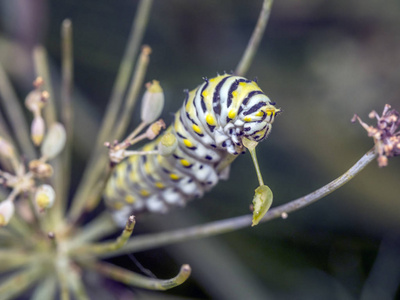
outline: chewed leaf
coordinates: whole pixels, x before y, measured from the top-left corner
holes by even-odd
[[[272,203],[273,199],[273,194],[271,190],[268,186],[264,185],[260,185],[255,191],[255,194],[253,200],[253,209],[254,207],[253,215],[252,226],[254,226],[258,224],[265,214],[269,209]]]

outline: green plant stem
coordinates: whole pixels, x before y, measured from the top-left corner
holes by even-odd
[[[71,266],[65,271],[67,271],[67,277],[69,285],[71,291],[74,296],[74,299],[79,300],[89,300],[87,293],[80,274],[78,274],[77,270]]]
[[[130,216],[128,220],[124,229],[119,237],[115,241],[100,243],[83,245],[83,246],[73,250],[69,254],[80,257],[84,255],[97,255],[120,249],[124,246],[132,234],[135,224],[135,220],[133,216]]]
[[[49,128],[57,121],[56,99],[52,84],[48,57],[46,49],[41,45],[34,47],[33,56],[36,74],[44,79],[44,88],[49,94],[49,98],[47,103],[43,110],[43,115],[46,123],[46,127]],[[54,230],[61,222],[63,220],[61,212],[61,203],[65,201],[65,193],[63,188],[64,184],[64,173],[62,169],[62,160],[61,156],[58,156],[51,161],[54,172],[54,176],[49,179],[54,189],[57,196],[57,200],[55,205],[55,209],[50,210],[43,220],[44,226],[49,230]]]
[[[153,0],[143,0],[139,3],[132,26],[127,46],[120,65],[116,80],[114,84],[109,103],[107,107],[103,123],[98,136],[95,149],[102,147],[103,143],[111,138],[110,134],[117,119],[118,113],[120,109],[124,95],[126,91],[133,68],[135,59],[137,56],[145,30],[147,26]]]
[[[9,224],[8,225],[11,229],[25,239],[28,237],[29,237],[33,236],[33,232],[34,228],[30,227],[27,223],[20,219],[21,218],[17,215],[14,215],[11,219]]]
[[[65,147],[61,155],[63,175],[62,194],[60,199],[59,197],[58,205],[54,209],[58,209],[58,215],[61,216],[65,211],[70,184],[71,164],[71,154],[73,138],[73,105],[72,101],[73,83],[73,53],[72,30],[72,25],[71,20],[67,19],[63,21],[61,29],[62,43],[62,60],[61,71],[62,75],[61,98],[61,120],[65,127],[67,137]]]
[[[236,68],[235,73],[236,75],[243,76],[246,74],[251,64],[259,46],[259,44],[264,33],[270,14],[273,0],[264,0],[262,9],[259,16],[256,26],[251,37],[244,53],[239,63]]]
[[[191,269],[189,265],[182,265],[182,266],[178,275],[170,279],[164,280],[149,278],[144,276],[113,265],[107,263],[87,261],[78,262],[83,266],[93,270],[106,276],[114,280],[119,281],[127,285],[149,289],[154,290],[166,290],[177,286],[185,282],[190,275]]]
[[[258,180],[259,180],[259,185],[261,186],[265,185],[264,184],[262,176],[258,162],[256,154],[256,148],[252,148],[254,149],[249,149],[249,151],[251,155],[256,172]]]
[[[31,298],[31,300],[32,300],[55,299],[57,282],[56,283],[56,278],[52,276],[48,276],[38,284]]]
[[[47,51],[43,46],[39,45],[34,48],[33,53],[33,58],[35,69],[36,75],[42,77],[44,81],[44,88],[49,94],[49,98],[47,104],[43,110],[44,118],[46,122],[46,126],[49,128],[52,124],[56,122],[57,119],[55,101],[55,96],[52,86],[51,77],[49,67]]]
[[[0,300],[10,299],[17,296],[21,293],[25,291],[29,286],[40,279],[42,274],[44,270],[37,265],[34,265],[15,274],[10,277],[4,281],[0,285]]]
[[[67,257],[63,254],[59,252],[56,261],[55,268],[56,270],[59,287],[60,293],[60,299],[63,300],[69,300],[70,298],[69,284],[68,279],[68,275],[66,274],[69,266],[69,261]]]
[[[90,241],[94,241],[102,238],[108,235],[113,233],[117,228],[108,211],[105,211],[85,226],[84,230],[76,234],[74,238],[70,243],[70,248],[78,247],[77,246]]]
[[[133,76],[129,88],[125,105],[123,110],[118,120],[117,125],[115,129],[112,133],[111,138],[119,140],[125,132],[128,125],[130,121],[132,115],[132,111],[137,101],[140,90],[143,87],[144,79],[149,62],[149,58],[151,51],[150,46],[143,46],[142,51],[140,56]]]
[[[10,122],[11,127],[15,135],[16,140],[20,148],[29,160],[30,160],[36,157],[35,150],[29,136],[30,131],[21,106],[18,98],[10,82],[6,73],[1,64],[0,65],[0,99],[4,105],[4,113],[7,117]]]
[[[130,241],[120,250],[101,255],[103,257],[110,257],[154,248],[192,239],[207,237],[229,232],[251,226],[252,222],[252,215],[244,215],[238,217],[227,219],[193,227],[166,232],[135,237],[135,239]],[[268,211],[260,222],[266,222],[276,218],[282,217],[283,214],[288,214],[311,204],[331,193],[349,181],[378,156],[373,149],[369,151],[345,173],[321,188],[309,194],[272,209]]]
[[[133,68],[135,59],[138,53],[142,38],[148,22],[153,0],[143,0],[139,3],[129,37],[128,44],[121,62],[115,83],[112,92],[110,100],[106,109],[106,114],[104,117],[93,152],[82,178],[72,202],[72,207],[70,213],[69,218],[73,223],[78,219],[83,209],[88,198],[88,193],[96,183],[99,177],[96,176],[95,169],[103,170],[106,162],[106,152],[103,146],[104,142],[114,138],[110,135],[114,132],[118,114],[120,110]]]
[[[90,171],[88,173],[88,181],[82,191],[81,196],[77,195],[74,199],[70,216],[72,220],[77,219],[85,208],[88,210],[96,207],[100,199],[101,195],[103,189],[99,189],[93,188],[100,182],[101,187],[106,186],[104,180],[108,179],[110,173],[104,174],[103,170],[107,168],[107,164],[108,160],[99,159],[97,163],[98,167],[96,166]],[[143,86],[144,77],[146,72],[149,61],[149,55],[151,51],[149,47],[145,46],[141,54],[129,89],[125,106],[123,112],[118,120],[118,124],[112,135],[114,139],[119,139],[127,128],[134,105],[136,103],[137,97],[141,87]],[[98,169],[97,173],[92,171]],[[87,204],[90,200],[90,205]]]
[[[22,266],[25,265],[31,261],[32,259],[27,253],[17,250],[13,249],[15,250],[0,250],[0,273],[3,273]]]

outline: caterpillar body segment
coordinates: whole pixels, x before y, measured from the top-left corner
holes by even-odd
[[[178,146],[171,156],[152,155],[140,156],[132,156],[117,165],[107,184],[105,192],[106,204],[114,210],[113,215],[117,223],[123,225],[129,215],[144,211],[160,213],[165,213],[173,206],[183,206],[192,198],[200,197],[218,183],[219,179],[229,177],[229,163],[233,157],[245,151],[242,141],[243,137],[258,142],[266,138],[270,132],[275,115],[280,112],[258,86],[256,82],[237,76],[225,74],[211,79],[204,78],[204,82],[194,90],[187,92],[182,108],[176,113],[174,122],[163,134],[170,133],[174,134],[178,142]],[[156,150],[161,136],[143,147],[142,151],[151,151]]]

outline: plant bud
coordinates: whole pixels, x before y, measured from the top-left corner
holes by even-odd
[[[146,123],[149,124],[155,121],[160,115],[163,109],[164,103],[164,96],[163,91],[158,81],[154,80],[150,83],[146,84],[147,91],[145,93],[142,99],[141,114],[141,120]]]
[[[43,101],[42,103],[42,94],[40,90],[39,89],[35,89],[28,94],[25,99],[25,105],[29,111],[33,112],[37,112],[43,107],[44,103]]]
[[[163,129],[164,127],[164,130],[166,126],[163,120],[161,118],[160,120],[150,125],[146,131],[146,136],[149,140],[153,140],[156,136],[158,136],[162,128]]]
[[[40,115],[36,115],[33,120],[31,126],[31,138],[33,142],[36,146],[39,146],[42,142],[44,136],[45,130],[45,125],[44,120]]]
[[[44,184],[40,186],[37,188],[34,199],[36,206],[41,210],[45,210],[43,209],[49,208],[54,204],[55,198],[55,192],[51,185]]]
[[[167,133],[163,135],[158,145],[158,148],[157,148],[160,155],[164,156],[168,156],[172,154],[175,150],[177,147],[178,143],[176,138],[174,134],[170,133]]]
[[[14,149],[12,145],[6,140],[1,137],[0,138],[0,156],[2,156],[6,158],[11,158],[14,154]]]
[[[46,178],[51,177],[53,173],[53,169],[51,165],[41,161],[42,160],[33,160],[29,162],[29,169],[33,174],[35,177],[40,178]]]
[[[48,159],[51,159],[57,156],[63,149],[65,145],[66,141],[66,133],[64,127],[61,123],[54,123],[49,129],[41,148],[41,154]]]
[[[0,203],[0,226],[4,226],[8,224],[14,213],[15,208],[14,205],[13,201],[9,199],[6,199]]]

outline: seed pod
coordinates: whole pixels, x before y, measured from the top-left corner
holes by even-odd
[[[15,208],[14,205],[13,201],[9,199],[6,199],[0,203],[0,226],[4,226],[8,224],[14,213]]]
[[[65,145],[66,141],[66,133],[63,125],[59,123],[54,123],[49,129],[41,148],[41,153],[43,157],[44,155],[47,159],[51,159],[55,157],[61,152]]]
[[[54,204],[55,198],[55,192],[52,186],[46,184],[39,186],[38,189],[37,188],[34,199],[36,205],[39,209],[40,210],[45,210],[43,209],[49,208]]]
[[[2,156],[6,158],[11,158],[14,154],[14,149],[12,145],[6,140],[1,137],[0,138],[0,156]]]
[[[142,99],[141,114],[141,120],[146,123],[149,124],[155,121],[161,114],[164,104],[164,96],[163,91],[158,81],[154,80],[150,83],[146,84],[147,91],[145,93]]]
[[[37,114],[34,118],[31,125],[31,138],[33,142],[36,146],[39,146],[42,142],[44,136],[45,130],[45,124],[44,119],[40,116],[42,115]]]

